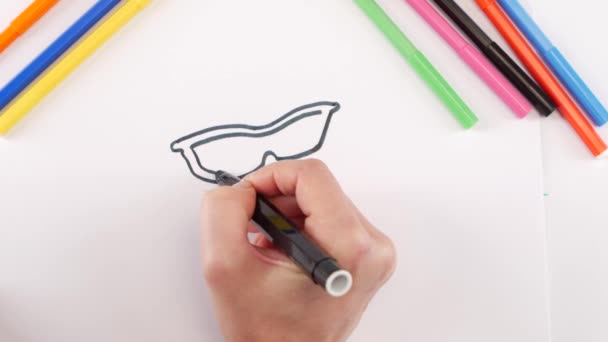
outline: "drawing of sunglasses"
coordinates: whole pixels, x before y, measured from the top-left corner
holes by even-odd
[[[341,107],[339,103],[323,101],[298,107],[267,124],[259,126],[243,124],[230,124],[211,127],[190,134],[178,139],[171,144],[171,150],[176,153],[180,153],[193,176],[203,181],[215,184],[215,175],[217,171],[224,169],[236,170],[240,169],[240,178],[267,165],[271,157],[277,161],[299,159],[307,157],[320,150],[324,145],[333,116]],[[314,136],[315,140],[311,143],[310,136]]]

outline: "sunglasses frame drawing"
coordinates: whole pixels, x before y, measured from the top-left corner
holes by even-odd
[[[301,152],[285,156],[278,155],[272,149],[265,151],[260,162],[254,169],[239,176],[241,179],[265,166],[269,157],[273,157],[276,161],[300,159],[307,157],[320,150],[325,142],[333,116],[342,106],[337,102],[321,101],[298,107],[267,124],[258,126],[243,124],[230,124],[211,127],[192,133],[178,139],[171,143],[171,152],[180,153],[184,159],[192,175],[201,180],[209,183],[216,184],[216,170],[205,167],[195,150],[198,147],[220,140],[243,137],[254,138],[262,138],[276,134],[293,125],[308,118],[326,115],[321,134],[315,145],[311,148]]]

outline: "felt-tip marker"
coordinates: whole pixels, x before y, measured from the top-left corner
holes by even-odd
[[[534,47],[538,53],[586,111],[588,115],[597,126],[601,126],[608,122],[608,112],[603,105],[575,70],[561,53],[552,43],[536,23],[517,0],[499,0],[498,3],[510,17],[520,30]]]
[[[57,62],[48,70],[32,85],[23,92],[0,116],[0,135],[7,134],[12,128],[47,96],[88,58],[144,8],[153,0],[99,0],[97,7],[101,3],[105,4],[103,8],[111,2],[121,1],[125,3],[105,19],[90,33],[82,39]]]
[[[469,44],[465,40],[431,5],[427,0],[406,0],[434,30],[438,33],[471,68],[511,109],[520,118],[524,117],[532,110],[532,106],[496,68],[476,49]]]
[[[481,51],[503,74],[534,106],[542,115],[548,116],[556,110],[557,106],[548,94],[516,63],[496,42],[492,40],[472,18],[453,0],[433,0],[443,12],[445,12],[451,19],[474,43]]]
[[[409,63],[449,110],[453,113],[454,116],[465,129],[472,128],[478,121],[477,117],[451,86],[425,56],[405,35],[398,26],[388,15],[375,0],[354,0],[355,2],[368,17],[379,29],[393,45],[407,62]]]
[[[29,29],[48,12],[51,8],[57,4],[59,0],[35,0],[32,4],[15,19],[0,35],[0,53],[2,52],[20,36]]]
[[[13,79],[5,86],[0,91],[0,112],[4,109],[21,94],[37,79],[54,64],[102,19],[122,1],[120,0],[100,0],[84,14],[58,38]]]
[[[262,196],[258,194],[256,200],[256,205],[252,219],[261,231],[274,245],[285,253],[313,279],[314,283],[324,288],[328,294],[334,297],[340,297],[346,295],[352,287],[352,276],[348,271],[341,269],[336,260],[327,254],[298,229],[294,223],[282,214],[275,206]],[[239,183],[241,179],[223,171],[216,171],[216,183],[221,186],[231,186]]]
[[[607,145],[593,128],[568,94],[551,72],[543,63],[529,44],[519,31],[511,22],[507,16],[494,0],[474,0],[502,35],[512,48],[529,71],[558,105],[559,109],[564,117],[574,129],[587,146],[594,156],[598,156],[608,149]]]

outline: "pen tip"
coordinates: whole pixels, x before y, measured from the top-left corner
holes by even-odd
[[[226,172],[222,170],[219,170],[215,172],[215,175],[216,179],[222,178],[226,173]]]

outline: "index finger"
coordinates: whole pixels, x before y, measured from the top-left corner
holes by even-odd
[[[327,166],[318,160],[305,160],[303,161],[286,161],[273,164],[252,174],[246,178],[256,189],[260,193],[268,197],[277,196],[294,196],[298,205],[305,217],[304,229],[313,240],[345,266],[354,265],[359,257],[368,251],[371,240],[369,233],[361,221],[357,210],[345,194]]]
[[[325,164],[319,160],[311,159],[309,160],[297,160],[281,161],[270,165],[251,174],[245,178],[256,188],[256,191],[268,197],[285,196],[294,196],[302,212],[306,217],[315,214],[321,216],[328,214],[334,215],[344,211],[352,211],[354,208],[331,172]]]

